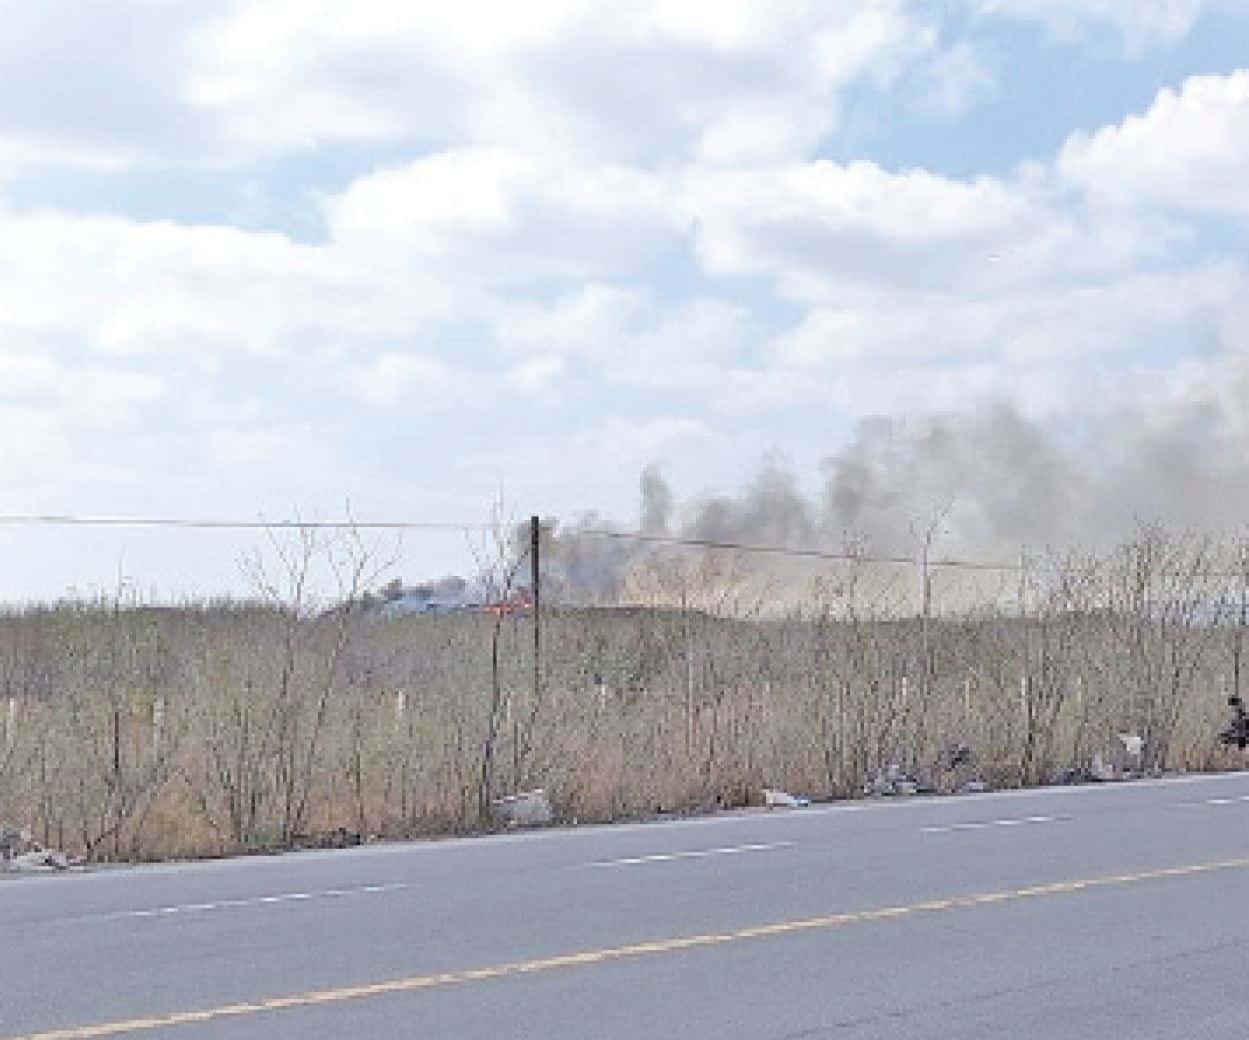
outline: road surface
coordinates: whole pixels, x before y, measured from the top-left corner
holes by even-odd
[[[1024,1037],[1245,1040],[1249,1025],[1249,773],[1129,784],[728,814],[686,821],[562,830],[31,879],[0,883],[0,1038],[301,1038],[633,1038],[831,1040]]]

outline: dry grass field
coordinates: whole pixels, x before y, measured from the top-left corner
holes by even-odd
[[[928,617],[862,597],[851,568],[778,611],[708,605],[707,574],[665,572],[663,603],[613,609],[544,609],[540,684],[534,691],[531,618],[523,614],[384,618],[361,608],[313,611],[301,600],[298,582],[263,586],[256,602],[170,606],[97,602],[12,610],[0,617],[0,820],[31,827],[39,841],[96,859],[149,859],[288,847],[341,830],[365,836],[441,834],[488,828],[492,798],[533,787],[545,787],[561,820],[610,820],[662,811],[757,804],[766,785],[822,797],[853,797],[890,762],[922,775],[955,743],[969,746],[978,772],[996,786],[1036,784],[1113,746],[1119,731],[1143,736],[1142,769],[1209,769],[1234,762],[1215,740],[1228,693],[1248,683],[1240,657],[1247,613],[1240,547],[1150,530],[1109,553],[1038,560],[1018,604],[936,605]]]

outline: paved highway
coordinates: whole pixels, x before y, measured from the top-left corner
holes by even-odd
[[[1107,786],[730,814],[687,821],[565,830],[31,879],[0,884],[0,1038],[341,1038],[651,1038],[785,1040],[1003,1037],[1245,1039],[1249,1025],[1249,773]]]

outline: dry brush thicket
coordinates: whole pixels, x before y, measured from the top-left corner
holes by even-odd
[[[997,785],[1032,784],[1107,747],[1121,730],[1144,736],[1144,769],[1208,769],[1235,761],[1215,740],[1226,695],[1242,683],[1241,651],[1246,621],[1244,554],[1237,546],[1147,531],[1110,554],[1050,558],[1033,566],[1017,604],[944,609],[938,594],[930,618],[889,610],[862,595],[866,564],[832,567],[802,609],[779,616],[755,609],[713,613],[681,604],[673,588],[709,577],[659,559],[664,605],[611,609],[554,608],[545,613],[541,687],[533,695],[530,617],[474,614],[386,619],[361,610],[311,611],[297,582],[262,602],[171,607],[69,604],[10,612],[0,618],[0,819],[31,827],[39,841],[98,859],[207,855],[296,844],[335,830],[393,836],[467,831],[488,825],[492,797],[544,786],[562,819],[603,820],[664,810],[756,803],[765,784],[822,796],[854,796],[883,765],[922,771],[954,742],[968,744],[984,774]],[[347,583],[358,589],[365,572],[357,567]]]

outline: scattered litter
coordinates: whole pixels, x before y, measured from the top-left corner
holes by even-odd
[[[7,864],[7,869],[13,872],[46,872],[63,871],[69,869],[71,864],[68,858],[60,851],[37,848],[31,851],[11,857]]]
[[[919,783],[905,773],[898,764],[892,763],[878,773],[876,777],[867,785],[865,793],[880,796],[908,796],[918,794],[920,787]]]
[[[940,751],[929,770],[920,770],[916,776],[905,778],[914,780],[919,794],[972,793],[987,790],[988,786],[976,765],[972,750],[966,743],[956,742],[946,746]],[[901,789],[892,793],[911,793],[904,783]]]
[[[763,791],[765,807],[770,808],[782,807],[787,808],[796,808],[805,807],[810,804],[810,800],[807,796],[795,795],[782,790],[765,788]]]
[[[543,788],[495,799],[492,806],[496,819],[508,827],[536,826],[550,824],[553,820],[553,811],[549,800]]]
[[[32,836],[29,828],[22,828],[6,825],[0,825],[0,865],[7,865],[13,856],[23,852],[31,844]]]
[[[1119,773],[1113,765],[1107,762],[1099,751],[1093,755],[1088,773],[1090,780],[1101,782],[1109,782],[1119,779]]]
[[[961,743],[951,745],[945,749],[939,759],[938,768],[946,770],[952,770],[971,765],[973,758],[972,751],[968,745]]]
[[[72,859],[58,850],[45,848],[33,840],[30,829],[7,826],[0,826],[0,871],[22,873],[62,871],[81,865],[81,861]]]
[[[316,836],[308,842],[307,847],[323,849],[342,849],[359,846],[363,840],[361,835],[344,827],[340,826]]]

